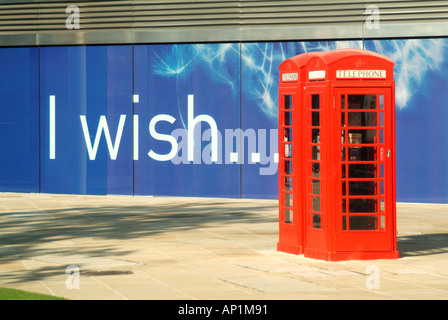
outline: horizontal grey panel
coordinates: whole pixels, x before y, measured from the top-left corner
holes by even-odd
[[[373,1],[349,0],[334,1],[306,0],[280,0],[276,1],[258,0],[196,0],[177,0],[173,1],[159,0],[133,1],[129,0],[107,1],[77,1],[65,2],[48,0],[40,1],[3,0],[0,5],[0,46],[89,44],[154,43],[241,41],[284,41],[379,38],[448,36],[448,1],[379,0]],[[66,20],[69,15],[65,10],[69,4],[76,4],[80,10],[80,30],[66,30]],[[373,29],[365,23],[372,15],[365,10],[370,4],[379,8],[380,20],[379,29]]]

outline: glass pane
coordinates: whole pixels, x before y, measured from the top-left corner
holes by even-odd
[[[374,147],[351,147],[353,148],[349,148],[349,161],[375,161],[376,159],[376,148]]]
[[[345,196],[346,194],[346,183],[344,180],[342,183],[342,195]]]
[[[382,112],[380,112],[380,122],[379,120],[380,124],[379,124],[381,127],[384,126],[384,113]]]
[[[346,213],[347,209],[346,211],[346,199],[342,199],[342,212],[345,213]]]
[[[293,210],[289,210],[288,209],[284,210],[284,222],[287,223],[292,223],[293,221]]]
[[[375,199],[349,199],[349,213],[373,213],[377,212],[377,200]]]
[[[320,129],[312,129],[312,143],[316,144],[320,143]]]
[[[292,158],[292,145],[290,144],[285,144],[285,158]]]
[[[380,103],[380,109],[384,109],[384,95],[380,95],[379,97],[380,97],[379,101],[380,99],[379,105]]]
[[[321,189],[320,191],[321,187],[320,188],[321,184],[320,180],[312,180],[312,193],[315,195],[320,195],[321,193]]]
[[[291,142],[293,141],[292,128],[285,128],[284,137],[284,142]]]
[[[320,163],[312,163],[312,177],[316,178],[320,177]]]
[[[378,217],[376,216],[350,216],[349,219],[349,229],[352,230],[377,230],[378,228]]]
[[[373,126],[377,126],[377,113],[375,112],[349,112],[348,115],[348,126],[366,126],[370,127]]]
[[[293,178],[291,177],[285,177],[285,190],[288,191],[292,191],[293,187]]]
[[[312,112],[312,126],[316,127],[319,126],[320,126],[320,112]]]
[[[313,228],[315,228],[320,229],[321,227],[321,215],[317,214],[313,214],[312,218],[313,218],[312,224],[313,222]]]
[[[348,109],[376,109],[377,107],[377,96],[375,95],[349,95],[348,98]]]
[[[342,219],[343,219],[342,222],[342,230],[347,230],[347,221],[346,216],[343,216]]]
[[[316,212],[320,212],[321,210],[321,198],[319,197],[312,197],[312,211]]]
[[[371,130],[349,130],[348,136],[349,144],[371,144],[376,143],[377,139],[377,130],[373,129],[369,129]]]
[[[292,96],[290,95],[288,95],[284,97],[285,99],[285,109],[292,109]]]
[[[374,164],[352,164],[350,165],[349,166],[349,178],[360,179],[376,178],[376,165]]]
[[[285,207],[289,207],[292,208],[293,206],[293,194],[287,193],[285,193]]]
[[[377,193],[377,182],[375,181],[349,181],[349,195],[376,195]]]
[[[318,95],[312,95],[312,109],[320,109],[320,96]]]
[[[285,112],[285,125],[288,126],[292,126],[292,112]]]
[[[384,230],[385,228],[385,216],[381,216],[380,219],[381,217],[381,229]]]
[[[293,169],[292,162],[290,161],[286,161],[284,162],[285,164],[285,174],[290,175],[292,175],[293,171]]]
[[[312,160],[320,160],[320,146],[312,146]]]
[[[341,97],[341,109],[345,109],[345,95],[344,95],[342,96]]]

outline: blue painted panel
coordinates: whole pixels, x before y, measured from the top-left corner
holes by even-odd
[[[135,83],[135,93],[139,95],[139,103],[135,103],[135,114],[139,116],[139,160],[135,162],[135,193],[142,195],[148,194],[157,195],[218,197],[240,197],[240,169],[239,164],[226,163],[225,130],[239,128],[239,94],[239,66],[238,45],[230,44],[209,44],[207,45],[139,45],[134,47]],[[213,140],[217,138],[217,162],[212,162]],[[210,130],[207,137],[207,130],[215,126],[218,132],[210,140]],[[189,141],[195,148],[189,159],[188,150]],[[194,118],[198,123],[193,132],[193,122]],[[188,139],[188,131],[196,133]],[[151,121],[154,125],[152,134],[150,130]],[[166,161],[158,156],[166,156]]]
[[[41,48],[41,93],[41,192],[84,194],[132,194],[132,83],[132,46],[95,46],[93,47],[55,47]],[[55,122],[53,130],[50,114],[50,95],[55,97]],[[121,116],[125,116],[120,136],[118,128]],[[108,134],[110,138],[110,144],[105,140]],[[98,136],[99,141],[95,149],[95,141]],[[53,156],[51,144],[55,143]],[[102,127],[103,131],[97,131],[98,127]],[[81,117],[84,116],[84,127]],[[54,139],[50,133],[54,131]],[[121,136],[121,142],[116,138]],[[90,143],[90,153],[87,147]]]
[[[38,112],[39,107],[38,94],[38,48],[0,48],[0,192],[39,192],[39,136],[38,123],[39,119]]]

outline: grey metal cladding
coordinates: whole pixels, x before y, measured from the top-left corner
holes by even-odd
[[[177,0],[173,1],[159,0],[135,1],[124,0],[112,1],[78,1],[64,2],[60,1],[4,0],[0,3],[0,46],[108,44],[210,42],[313,40],[354,39],[448,36],[448,0],[426,1],[404,0],[400,1],[380,0],[374,1],[344,0],[340,1],[290,0],[269,1],[263,0],[195,0]],[[66,20],[69,15],[65,12],[68,5],[77,5],[80,11],[80,30],[70,30],[66,28]],[[367,9],[371,5],[379,9],[380,28],[370,28],[367,22],[371,14]]]

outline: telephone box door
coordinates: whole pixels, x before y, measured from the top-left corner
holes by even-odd
[[[336,158],[336,171],[335,188],[338,201],[335,219],[336,251],[343,252],[352,251],[371,251],[378,252],[395,250],[395,216],[394,143],[393,123],[394,119],[392,99],[393,91],[389,88],[340,88],[335,90],[335,126],[337,134],[335,134]]]

